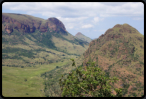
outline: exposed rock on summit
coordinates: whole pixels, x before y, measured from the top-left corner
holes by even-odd
[[[48,27],[53,30],[58,32],[58,31],[62,30],[61,29],[65,31],[66,30],[65,27],[61,21],[60,21],[56,18],[50,18],[46,21],[48,22]]]
[[[54,31],[58,33],[60,32],[64,34],[67,32],[65,28],[65,27],[61,21],[56,18],[48,18],[48,20],[46,20],[42,19],[27,15],[18,14],[14,14],[2,13],[2,20],[3,28],[2,26],[3,30],[2,28],[3,32],[4,30],[8,33],[10,34],[12,33],[14,29],[18,31],[28,33],[32,33],[36,31],[34,30],[38,30],[42,32],[47,32],[49,30],[50,32]]]

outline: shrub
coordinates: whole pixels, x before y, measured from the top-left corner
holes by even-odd
[[[137,96],[136,93],[132,93],[132,94],[135,98]]]
[[[84,68],[82,67],[78,68],[75,64],[74,59],[71,59],[73,62],[72,66],[76,66],[77,67],[75,71],[70,72],[66,79],[63,79],[63,75],[62,74],[62,78],[59,79],[59,83],[61,88],[63,98],[64,97],[121,97],[122,95],[122,91],[121,87],[120,89],[115,88],[114,90],[115,90],[117,94],[115,95],[114,96],[111,92],[111,87],[109,83],[112,82],[116,82],[116,80],[119,80],[116,77],[112,78],[107,77],[104,72],[102,72],[100,68],[94,66],[95,64],[95,62],[87,62],[87,64],[91,64],[90,65]]]
[[[25,77],[24,81],[26,82],[27,80]]]
[[[21,68],[24,68],[24,66],[21,66]]]
[[[59,68],[59,66],[56,66],[56,68]]]

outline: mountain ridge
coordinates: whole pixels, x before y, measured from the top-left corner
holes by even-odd
[[[97,39],[91,41],[89,45],[89,48],[83,53],[84,57],[83,66],[87,67],[86,62],[91,61],[95,61],[96,66],[97,65],[103,70],[111,77],[116,76],[120,79],[118,83],[119,84],[114,84],[113,86],[117,88],[124,88],[123,95],[127,97],[128,96],[136,96],[134,95],[140,96],[143,94],[144,88],[143,90],[144,82],[144,36],[137,31],[136,29],[131,26],[127,24],[123,24],[123,25],[118,24],[111,28],[109,29]],[[132,90],[135,88],[141,91],[138,91]],[[138,86],[139,82],[142,85]],[[123,87],[126,86],[128,87]]]
[[[2,23],[3,23],[2,27],[2,31],[6,30],[7,32],[7,33],[11,34],[12,33],[14,29],[20,32],[31,33],[35,32],[35,30],[39,30],[41,32],[45,32],[50,31],[50,32],[54,31],[57,32],[61,31],[65,34],[67,33],[66,29],[64,25],[61,21],[56,18],[53,17],[49,18],[46,20],[39,18],[28,15],[7,13],[2,13]]]
[[[78,38],[67,32],[65,27],[62,22],[54,18],[50,18],[46,20],[27,15],[18,14],[14,15],[6,14],[2,16],[2,64],[3,68],[2,73],[3,89],[3,95],[8,96],[17,96],[16,92],[22,95],[20,96],[34,96],[38,93],[41,93],[38,87],[42,84],[43,79],[39,78],[38,75],[44,75],[45,79],[44,86],[44,92],[46,97],[49,94],[48,91],[52,83],[53,85],[57,84],[57,80],[61,75],[59,74],[64,73],[66,74],[72,69],[71,66],[70,58],[75,58],[79,66],[83,61],[83,66],[87,67],[86,66],[86,62],[91,61],[95,61],[95,64],[101,68],[109,77],[116,76],[120,79],[118,83],[111,86],[118,88],[124,88],[123,95],[128,97],[133,96],[141,96],[144,92],[144,36],[139,33],[136,29],[127,24],[120,25],[120,24],[115,25],[114,27],[109,29],[97,39],[93,40],[89,43]],[[14,88],[12,84],[17,84],[18,82],[21,86]],[[41,84],[37,81],[41,79]],[[24,89],[23,94],[20,89]],[[9,88],[13,89],[15,90],[9,90]],[[30,92],[34,91],[34,94]]]
[[[25,50],[26,54],[27,55],[23,54],[22,56],[26,56],[28,55],[27,50],[30,49],[32,49],[36,50],[37,49],[33,47],[36,46],[40,46],[37,48],[41,51],[39,48],[39,47],[43,47],[40,49],[48,48],[46,49],[51,49],[56,51],[66,53],[66,54],[71,55],[73,54],[78,56],[79,55],[84,52],[86,48],[87,48],[89,43],[81,40],[75,37],[66,31],[66,29],[64,25],[61,21],[56,18],[53,17],[49,18],[46,20],[39,18],[27,15],[19,14],[7,14],[5,12],[2,16],[2,28],[3,26],[2,33],[2,47],[3,61],[8,59],[11,57],[8,55],[6,55],[9,49],[11,53],[12,52],[14,52],[10,50],[16,50],[17,53],[20,50]],[[35,57],[35,50],[34,52],[31,50],[31,54],[28,56],[32,57]],[[7,65],[7,63],[5,61],[4,64],[2,65]],[[8,58],[4,57],[4,53],[6,57]],[[31,29],[30,27],[31,25],[32,27]],[[21,55],[18,54],[19,56],[20,57]],[[18,47],[16,46],[21,45]],[[25,48],[26,46],[27,48],[27,49]],[[16,54],[15,57],[17,56],[18,57]],[[13,56],[12,60],[14,58]],[[23,58],[19,58],[22,59],[24,59]],[[25,60],[26,59],[22,60],[25,61]]]

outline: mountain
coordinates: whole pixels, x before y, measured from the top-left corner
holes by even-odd
[[[46,79],[43,79],[41,75],[45,74],[45,76],[48,72],[52,74],[54,78],[49,79],[48,82],[51,83],[56,84],[62,73],[67,72],[72,68],[69,67],[71,64],[70,58],[78,59],[88,47],[89,43],[79,39],[67,32],[67,31],[64,25],[61,21],[56,18],[53,17],[46,20],[32,16],[23,14],[6,13],[2,13],[2,72],[2,90],[3,96],[14,97],[43,97],[47,96],[48,92],[47,93],[46,89],[48,85],[50,88],[49,84],[45,83]],[[55,70],[60,70],[59,72],[53,71]]]
[[[89,47],[84,53],[83,55],[84,57],[83,66],[87,67],[86,62],[91,61],[95,61],[95,64],[99,67],[106,72],[106,74],[110,77],[116,76],[119,80],[118,83],[113,84],[112,83],[113,87],[120,88],[124,88],[123,93],[123,95],[127,97],[131,96],[135,96],[142,97],[140,96],[144,95],[144,35],[140,34],[136,29],[131,26],[127,24],[123,24],[123,25],[118,24],[111,28],[109,29],[97,39],[94,40],[90,42]]]
[[[25,46],[27,45],[27,47],[32,45],[31,44],[30,41],[38,46],[44,46],[50,49],[55,49],[59,51],[63,51],[70,54],[75,54],[79,55],[87,48],[89,43],[83,41],[74,37],[74,36],[67,32],[65,27],[61,21],[56,18],[49,18],[46,20],[39,18],[34,17],[29,15],[17,14],[3,13],[2,16],[2,41],[4,46],[3,46],[3,52],[5,48],[4,47],[6,44],[15,45],[22,44],[22,41]],[[76,52],[77,49],[75,48],[79,48],[80,50]],[[31,48],[33,48],[32,46]],[[9,49],[8,47],[7,49]],[[11,47],[10,49],[12,49]],[[24,47],[23,49],[25,49]],[[3,53],[4,55],[4,52]]]
[[[3,30],[8,31],[6,32],[10,34],[15,30],[16,30],[20,32],[28,33],[32,33],[36,31],[34,30],[39,30],[41,32],[47,32],[49,28],[50,33],[52,31],[59,32],[61,31],[62,33],[66,33],[66,31],[65,27],[61,21],[60,21],[56,18],[48,18],[48,20],[46,20],[39,18],[34,17],[29,15],[19,14],[2,13],[2,23],[3,23],[2,27],[2,31],[5,31]]]
[[[59,90],[59,86],[58,81],[62,74],[66,75],[72,70],[76,68],[71,66],[72,64],[69,58],[74,58],[77,65],[83,64],[85,66],[87,61],[95,61],[100,68],[105,71],[108,76],[116,76],[120,79],[119,82],[112,85],[113,87],[124,88],[123,95],[126,96],[141,96],[144,92],[144,36],[139,33],[136,29],[127,24],[120,25],[120,24],[115,25],[113,28],[109,29],[102,35],[97,39],[92,40],[89,45],[88,41],[84,41],[68,33],[63,23],[58,19],[53,17],[46,20],[32,16],[23,14],[2,13],[2,92],[3,96],[14,97],[43,97],[52,95],[53,96],[60,96],[56,93],[56,90]]]
[[[18,62],[17,63],[17,59],[22,60],[22,62],[21,62],[23,65],[32,62],[30,61],[34,61],[35,64],[38,60],[35,58],[38,57],[39,52],[43,51],[43,52],[47,53],[51,53],[53,55],[58,52],[62,53],[62,52],[68,55],[73,55],[78,56],[82,54],[87,48],[89,43],[81,40],[75,37],[66,31],[66,29],[64,25],[61,21],[56,18],[49,18],[46,20],[39,18],[34,17],[29,15],[17,14],[6,13],[2,13],[2,53],[3,65],[8,65],[7,61],[10,59],[11,59],[10,66],[14,65],[17,66],[20,61]],[[44,55],[44,63],[47,63],[46,58]],[[55,60],[60,59],[57,55]],[[33,58],[33,60],[32,60],[28,58]],[[22,53],[21,53],[18,51],[22,51]],[[15,58],[16,60],[14,63]],[[50,51],[47,50],[52,50]],[[28,57],[26,58],[23,57]],[[12,54],[13,52],[13,56]]]
[[[79,32],[74,36],[77,37],[79,39],[80,39],[89,43],[93,40],[88,37],[84,35],[80,32]]]

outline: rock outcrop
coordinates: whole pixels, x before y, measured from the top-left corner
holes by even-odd
[[[28,33],[32,33],[36,31],[34,30],[38,30],[42,32],[47,32],[49,29],[52,33],[52,31],[56,32],[60,33],[58,32],[66,33],[66,31],[65,27],[61,21],[56,18],[48,18],[48,20],[43,20],[45,21],[39,20],[34,19],[36,18],[32,19],[34,18],[30,18],[26,15],[23,15],[19,14],[21,15],[14,14],[13,15],[15,15],[15,18],[14,16],[12,17],[12,14],[5,14],[6,13],[2,14],[2,19],[3,29],[1,30],[5,31],[4,30],[8,33],[11,34],[15,28],[18,31]],[[21,19],[20,15],[21,16],[26,17],[26,19]]]
[[[50,29],[57,32],[61,30],[65,31],[66,30],[65,27],[61,21],[56,18],[48,18],[47,22],[49,29]]]

